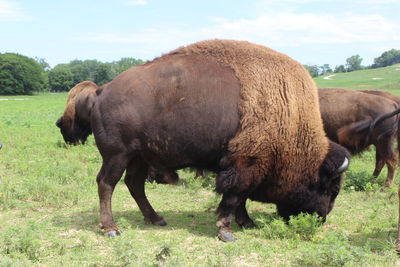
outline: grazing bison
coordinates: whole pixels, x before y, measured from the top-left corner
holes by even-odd
[[[298,63],[284,55],[262,46],[242,41],[209,40],[182,47],[143,65],[134,67],[122,73],[111,82],[98,89],[95,103],[90,110],[90,127],[103,160],[97,179],[100,202],[100,224],[106,235],[114,236],[120,233],[112,217],[111,198],[115,187],[126,169],[125,183],[147,221],[157,225],[166,225],[165,220],[154,211],[145,194],[144,183],[150,166],[164,173],[172,173],[177,169],[190,166],[217,172],[216,191],[223,195],[217,211],[219,215],[217,221],[219,239],[226,241],[235,240],[229,228],[234,217],[239,225],[245,226],[253,224],[244,206],[247,198],[276,204],[279,214],[286,218],[301,212],[316,213],[325,218],[332,208],[342,183],[342,172],[347,170],[349,155],[346,149],[328,140],[323,130],[315,84],[305,69]],[[62,133],[72,133],[65,139],[73,143],[84,141],[88,128],[79,129],[80,113],[76,112],[74,117],[66,112],[60,121],[71,120],[69,124],[59,123]],[[63,129],[72,125],[79,127]],[[92,95],[87,95],[90,103]]]
[[[67,143],[76,145],[80,142],[84,143],[88,137],[92,132],[90,125],[90,117],[92,108],[95,102],[96,92],[98,86],[94,83],[90,81],[83,81],[74,86],[68,93],[67,105],[63,115],[56,123],[56,124],[60,129],[64,139]]]
[[[398,117],[393,117],[387,118],[374,127],[371,132],[369,131],[375,118],[390,112],[396,111],[398,105],[393,101],[383,97],[352,90],[329,88],[322,88],[318,90],[319,96],[321,113],[326,133],[329,138],[347,148],[353,155],[363,151],[372,144],[376,147],[376,166],[372,176],[377,177],[386,163],[388,171],[385,186],[391,186],[398,160],[398,156],[393,149],[393,142],[398,126]]]

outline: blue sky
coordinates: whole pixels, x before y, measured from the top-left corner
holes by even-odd
[[[358,54],[363,58],[362,65],[371,65],[375,57],[392,48],[400,49],[400,0],[324,0],[320,1],[306,0],[249,0],[245,1],[221,0],[184,1],[166,0],[117,0],[113,1],[97,0],[62,1],[46,0],[0,0],[0,53],[14,52],[33,57],[44,58],[52,67],[60,63],[66,63],[74,59],[95,59],[105,62],[117,60],[123,57],[131,57],[149,60],[180,46],[206,39],[220,38],[245,40],[264,45],[284,53],[304,64],[328,64],[332,67],[345,63],[348,57]]]

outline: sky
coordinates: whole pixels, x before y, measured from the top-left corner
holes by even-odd
[[[49,0],[0,0],[0,53],[13,52],[35,58],[42,58],[52,66],[76,59],[95,59],[105,62],[116,61],[123,57],[131,57],[146,60],[150,60],[181,46],[208,39],[229,39],[244,40],[263,45],[288,55],[303,64],[316,65],[330,64],[331,68],[346,63],[347,58],[358,54],[363,60],[361,65],[371,65],[374,59],[389,49],[400,49],[400,0],[267,0],[248,0],[244,1],[226,0],[179,1],[175,0],[78,0],[59,1]]]

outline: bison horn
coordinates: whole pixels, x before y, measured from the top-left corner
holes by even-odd
[[[343,162],[341,166],[338,168],[336,172],[339,173],[341,173],[345,171],[346,170],[347,170],[349,163],[349,161],[347,157],[345,157]]]

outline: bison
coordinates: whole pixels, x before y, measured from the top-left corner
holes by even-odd
[[[60,129],[66,143],[77,145],[81,142],[84,143],[88,137],[92,132],[90,124],[90,117],[92,108],[95,102],[96,92],[98,86],[94,82],[88,81],[83,81],[74,86],[68,93],[67,104],[66,108],[62,117],[57,120],[56,124]]]
[[[325,135],[319,111],[317,88],[306,70],[298,63],[287,56],[265,47],[244,41],[222,40],[209,40],[182,47],[142,65],[133,67],[122,73],[109,83],[96,90],[96,99],[91,106],[93,94],[86,94],[87,100],[75,101],[76,112],[65,112],[57,123],[66,141],[73,143],[83,142],[91,130],[103,160],[97,179],[100,204],[100,225],[106,235],[115,236],[121,233],[112,217],[111,198],[115,187],[125,170],[124,180],[132,196],[137,203],[146,221],[156,225],[166,225],[164,218],[156,213],[146,197],[144,184],[150,166],[164,173],[172,173],[179,168],[192,167],[217,172],[216,191],[223,195],[217,211],[218,237],[224,241],[231,241],[235,239],[230,228],[233,218],[242,227],[254,225],[245,208],[246,199],[275,203],[279,214],[285,218],[303,212],[319,214],[324,219],[331,210],[342,183],[342,173],[348,168],[349,154],[345,148],[329,140]],[[82,123],[90,115],[90,129]],[[86,109],[83,113],[84,119],[80,118],[79,106]]]
[[[332,88],[322,88],[318,90],[321,113],[326,133],[329,138],[347,148],[353,155],[363,151],[371,145],[376,146],[376,165],[372,176],[377,177],[386,163],[388,171],[385,186],[391,186],[398,161],[398,156],[393,149],[393,141],[398,128],[398,117],[392,117],[395,113],[388,116],[372,129],[371,126],[375,125],[374,119],[378,118],[388,113],[396,112],[398,105],[393,101],[383,97],[352,90]]]
[[[380,90],[358,90],[365,93],[381,96],[390,99],[395,102],[396,102],[399,107],[400,107],[400,96],[394,95],[388,92]],[[397,144],[398,152],[400,155],[400,131],[398,131],[397,134]]]
[[[390,99],[394,101],[400,106],[400,96],[394,95],[388,92],[387,92],[380,90],[359,90],[362,92],[366,93],[381,96]],[[398,190],[399,208],[399,218],[397,235],[396,242],[396,249],[400,254],[400,186]],[[400,155],[400,132],[398,129],[397,134],[397,144],[398,152]]]

